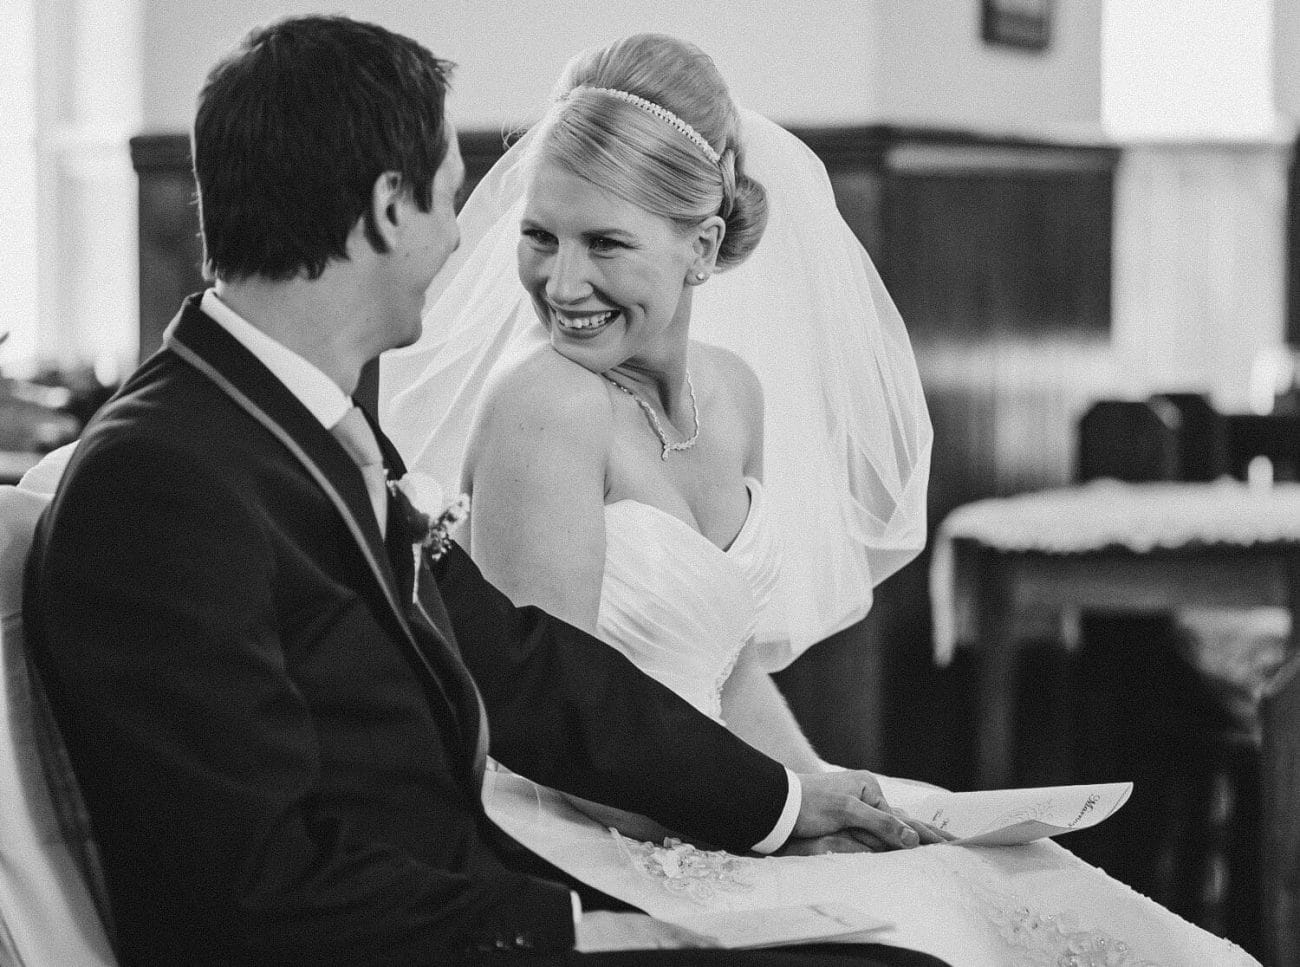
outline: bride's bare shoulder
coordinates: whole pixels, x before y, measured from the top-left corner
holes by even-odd
[[[540,346],[496,368],[486,382],[475,419],[470,444],[516,445],[533,448],[539,439],[596,445],[607,439],[612,429],[612,407],[605,383],[600,376],[560,355],[548,346]]]
[[[739,355],[729,349],[699,341],[692,341],[692,352],[695,358],[704,362],[708,372],[715,381],[717,390],[727,398],[743,405],[762,401],[762,388],[756,373]]]
[[[724,404],[724,409],[742,423],[750,436],[761,436],[764,404],[763,388],[755,372],[740,356],[728,349],[701,342],[692,342],[692,353],[700,372],[708,381],[707,387],[699,387]]]
[[[562,356],[548,346],[539,346],[495,369],[488,379],[483,396],[484,406],[513,411],[542,407],[553,413],[578,412],[590,418],[592,408],[611,413],[608,394],[600,376]]]
[[[762,385],[751,367],[738,355],[728,349],[693,340],[691,353],[696,387],[702,406],[708,410],[710,425],[721,431],[721,439],[729,441],[724,445],[736,452],[745,474],[762,479],[764,423],[764,397]]]

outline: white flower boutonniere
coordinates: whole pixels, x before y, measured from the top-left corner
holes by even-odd
[[[468,495],[463,493],[448,501],[444,500],[442,489],[433,477],[419,472],[409,472],[401,478],[388,481],[388,486],[404,518],[408,533],[413,536],[413,543],[426,555],[430,562],[439,560],[451,546],[452,532],[468,515],[470,503]]]

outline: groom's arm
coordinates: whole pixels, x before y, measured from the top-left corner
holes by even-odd
[[[464,551],[456,545],[436,567],[438,586],[464,659],[481,689],[491,724],[492,754],[501,762],[534,779],[582,797],[648,815],[668,827],[734,850],[774,849],[786,842],[802,805],[799,779],[647,676],[613,648],[533,607],[518,608],[486,581]]]
[[[665,826],[733,850],[773,851],[794,840],[845,832],[817,851],[897,849],[917,845],[917,833],[890,811],[870,773],[855,771],[796,776],[647,676],[615,649],[533,607],[517,608],[485,579],[462,549],[455,545],[436,567],[438,588],[463,656],[480,687],[489,715],[493,756],[531,778],[582,797],[650,816]],[[938,841],[923,831],[921,842]]]

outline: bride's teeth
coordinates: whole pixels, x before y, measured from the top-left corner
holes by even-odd
[[[557,312],[553,311],[554,318],[561,327],[581,330],[593,328],[603,325],[610,320],[614,314],[614,309],[594,315],[575,318],[566,317]]]

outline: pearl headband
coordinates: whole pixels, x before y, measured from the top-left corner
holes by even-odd
[[[578,85],[558,98],[563,101],[576,92],[587,91],[601,93],[618,98],[637,107],[669,124],[694,143],[707,158],[715,165],[720,164],[721,156],[691,125],[663,106],[635,94],[617,89]]]

